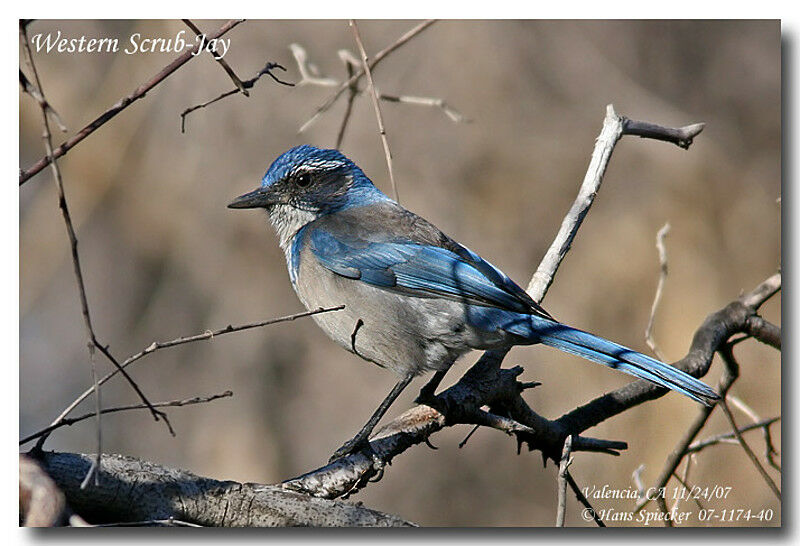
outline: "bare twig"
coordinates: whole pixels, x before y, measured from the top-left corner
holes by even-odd
[[[164,342],[153,342],[150,346],[126,359],[120,366],[123,370],[136,361],[158,350],[188,343],[210,339],[216,336],[279,323],[291,321],[321,313],[334,312],[343,309],[343,305],[331,308],[320,308],[312,311],[308,311],[258,322],[235,326],[228,325],[224,328],[214,331],[207,331],[203,333],[179,338]],[[63,420],[84,400],[92,393],[92,389],[87,389],[65,408],[61,413],[49,426],[49,428]],[[98,380],[98,384],[102,385],[117,374],[119,370],[114,370]],[[39,436],[39,430],[35,435]]]
[[[720,404],[731,425],[733,433],[744,451],[768,486],[773,492],[779,501],[782,499],[780,490],[764,468],[758,459],[744,439],[729,408],[725,399],[722,399]]]
[[[240,83],[243,89],[247,90],[253,87],[258,80],[264,75],[269,75],[275,81],[283,85],[290,86],[294,86],[294,83],[284,81],[280,79],[272,73],[273,69],[287,70],[282,65],[270,61],[251,78]],[[181,122],[181,133],[185,133],[185,121],[188,114],[196,110],[204,108],[212,104],[229,96],[240,93],[240,89],[238,87],[223,93],[212,99],[203,103],[187,108],[180,114]],[[245,96],[249,96],[249,93]]]
[[[732,336],[745,330],[748,318],[756,313],[758,309],[767,299],[781,289],[781,273],[776,273],[763,282],[751,292],[745,294],[721,309],[709,315],[695,333],[688,354],[682,359],[671,365],[696,377],[701,377],[707,373],[714,355],[728,340]],[[562,416],[557,421],[573,432],[580,432],[632,407],[664,395],[669,391],[643,380],[637,380],[602,396]]]
[[[572,441],[573,436],[569,435],[565,440],[558,471],[558,502],[556,522],[556,527],[564,527],[566,510],[566,495],[568,468],[572,461],[571,455]]]
[[[569,484],[578,501],[586,508],[598,527],[606,527],[606,526],[591,504],[586,498],[578,485],[575,481],[571,474],[567,472],[566,476],[568,484]]]
[[[668,273],[668,265],[666,249],[664,241],[670,229],[669,223],[665,223],[663,227],[657,232],[656,241],[656,247],[658,251],[659,257],[660,272],[656,292],[654,298],[648,323],[645,333],[646,342],[658,359],[663,361],[666,359],[657,346],[653,334],[655,322],[655,316],[663,294],[663,290]]]
[[[603,176],[615,145],[622,136],[622,119],[616,114],[612,105],[608,105],[601,133],[596,140],[590,163],[576,199],[564,219],[558,232],[527,287],[527,291],[535,301],[540,302],[552,282],[560,264],[568,252],[580,226],[602,184]]]
[[[362,63],[348,50],[342,49],[337,52],[340,59],[346,67],[348,82],[352,82],[347,86],[348,94],[346,108],[337,136],[335,148],[340,149],[352,111],[354,100],[361,92],[358,88],[358,78],[354,77],[358,68],[362,67]],[[458,123],[468,123],[470,120],[448,104],[443,98],[410,96],[404,95],[388,95],[376,91],[378,100],[406,104],[439,108],[452,121]],[[297,85],[308,85],[324,87],[329,87],[339,85],[339,81],[333,78],[324,78],[318,76],[314,66],[310,63],[307,52],[301,45],[294,43],[289,46],[295,59],[302,80]],[[301,132],[307,127],[305,126],[299,131]]]
[[[233,395],[232,391],[224,391],[226,392],[204,397],[194,397],[186,399],[163,402],[153,403],[152,407],[181,407],[191,405],[206,403],[222,398],[229,397]],[[95,416],[95,413],[89,413],[73,418],[65,417],[64,419],[20,440],[18,445],[22,445],[35,439],[43,435],[48,434],[60,427],[72,425]],[[141,409],[150,409],[145,404],[133,404],[131,405],[119,406],[100,410],[100,414],[106,414]]]
[[[750,292],[745,294],[722,310],[709,316],[695,335],[689,355],[675,366],[683,369],[691,367],[680,363],[688,360],[692,354],[699,355],[706,353],[700,361],[706,361],[706,366],[710,366],[712,356],[716,351],[722,356],[725,367],[717,390],[724,401],[729,390],[738,377],[739,370],[738,364],[732,354],[731,346],[725,342],[737,331],[744,329],[748,317],[754,315],[759,307],[781,288],[781,274],[777,273],[766,280]],[[681,461],[690,451],[690,447],[698,434],[705,424],[716,406],[703,406],[694,421],[668,457],[654,487],[658,489],[664,487],[675,472]],[[636,507],[636,511],[640,510],[652,499],[640,499]],[[617,407],[614,414],[625,410]],[[619,396],[625,388],[617,390]],[[737,430],[737,440],[742,434]],[[702,368],[697,374],[703,375]],[[695,365],[700,362],[695,358]],[[600,398],[592,403],[596,404]],[[763,471],[759,463],[758,468]],[[772,482],[769,478],[768,485]]]
[[[293,42],[289,47],[295,59],[301,78],[297,85],[298,87],[302,86],[311,85],[330,87],[340,84],[336,79],[320,77],[314,73],[316,72],[315,68],[311,66],[308,60],[308,56],[305,48]]]
[[[770,422],[765,425],[761,426],[765,444],[765,457],[770,465],[777,470],[781,472],[781,467],[774,460],[774,455],[779,455],[773,444],[769,426]],[[729,394],[728,400],[747,415],[753,422],[757,424],[762,422],[761,417],[748,405],[738,397]]]
[[[73,137],[54,149],[52,154],[48,154],[19,175],[19,184],[21,185],[45,168],[53,159],[61,157],[92,133],[137,100],[143,98],[147,93],[195,56],[195,52],[199,44],[194,44],[149,80],[137,88],[129,95],[123,98],[82,129]],[[221,37],[244,20],[231,20],[220,27],[218,31],[209,36],[209,40]]]
[[[423,97],[404,95],[388,95],[381,92],[379,99],[389,102],[435,107],[441,109],[444,114],[452,121],[456,123],[470,123],[469,119],[446,103],[445,99],[429,97]]]
[[[301,127],[298,132],[303,132],[309,127],[325,112],[333,105],[343,92],[360,79],[365,73],[362,66],[349,80],[339,85],[335,92],[317,109],[310,119],[305,122]],[[388,55],[406,43],[414,37],[433,24],[436,20],[426,20],[416,26],[404,34],[392,44],[377,53],[369,64],[369,68],[373,69]]]
[[[45,108],[61,131],[63,132],[67,132],[67,128],[62,121],[58,114],[41,94],[37,88],[31,83],[20,69],[19,72],[19,81],[23,91],[27,93],[36,101]]]
[[[675,476],[681,484],[686,484],[688,481],[689,472],[694,459],[694,454],[687,454],[685,460],[683,476],[678,478],[677,473]],[[684,496],[680,494],[673,504],[672,508],[674,512],[678,512],[679,507]]]
[[[351,115],[354,101],[359,92],[357,81],[354,81],[349,87],[345,113],[337,136],[335,148],[340,150],[343,140],[345,131]],[[348,50],[340,50],[339,55],[346,67],[348,75],[348,79],[352,78],[359,64]]]
[[[210,48],[212,49],[207,49],[214,59],[221,66],[237,88],[244,96],[249,96],[249,92],[240,79],[224,59],[216,50],[216,48]],[[189,19],[183,19],[183,21],[195,34],[199,38],[205,38],[205,34]]]
[[[399,196],[396,183],[393,172],[392,161],[392,157],[378,99],[377,92],[372,75],[367,54],[362,41],[356,21],[354,19],[350,19],[349,23],[353,31],[354,37],[362,58],[363,69],[367,77],[369,89],[375,111],[378,128],[384,151],[395,201],[399,202]]]
[[[665,127],[647,122],[633,120],[623,117],[623,134],[633,135],[663,141],[670,142],[684,149],[688,149],[692,143],[694,138],[704,129],[705,123],[699,123],[677,128],[673,128]]]
[[[683,436],[666,460],[662,470],[655,482],[654,486],[655,490],[665,487],[670,478],[676,475],[676,470],[687,453],[688,448],[705,424],[716,406],[701,406],[695,419],[685,431]],[[717,392],[723,397],[736,379],[737,378],[726,371],[721,379],[717,388]],[[637,512],[646,506],[652,499],[643,496],[639,498],[635,508]]]
[[[527,291],[535,301],[539,301],[550,285],[561,262],[570,248],[572,242],[602,183],[604,173],[614,147],[619,139],[627,133],[671,142],[688,147],[692,138],[701,131],[704,124],[697,124],[679,129],[663,127],[646,122],[633,121],[616,114],[612,105],[608,105],[602,130],[597,139],[587,172],[576,199],[563,221],[559,231],[528,286]],[[672,138],[679,133],[683,140]]]
[[[739,444],[733,431],[715,435],[702,440],[696,441],[689,445],[686,449],[686,453],[697,453],[708,447],[724,443],[728,443]],[[769,426],[781,420],[781,417],[772,417],[774,418],[765,419],[739,428],[740,434],[757,429],[768,430]],[[775,469],[780,471],[780,466]]]

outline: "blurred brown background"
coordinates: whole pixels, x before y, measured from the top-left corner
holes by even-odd
[[[575,195],[609,102],[625,116],[676,126],[702,121],[708,126],[688,152],[669,144],[627,137],[616,148],[600,194],[544,302],[557,318],[641,350],[658,274],[655,232],[669,220],[669,275],[656,326],[656,338],[669,361],[682,357],[703,318],[769,276],[780,264],[781,104],[780,26],[778,22],[699,22],[441,21],[386,59],[373,74],[382,93],[440,97],[473,121],[456,125],[437,109],[382,102],[402,205],[424,216],[526,286]],[[300,142],[333,147],[346,103],[341,101],[304,135],[296,131],[330,92],[330,88],[281,86],[264,77],[245,99],[240,94],[189,115],[186,134],[180,134],[179,112],[233,87],[207,53],[195,59],[60,160],[77,233],[90,304],[98,336],[120,359],[160,340],[301,311],[286,274],[284,258],[262,213],[226,210],[229,199],[255,187],[271,160]],[[143,411],[104,418],[104,448],[222,479],[273,483],[315,468],[360,427],[396,379],[337,347],[308,319],[157,352],[134,366],[133,373],[153,402],[233,390],[234,398],[170,411],[177,438]],[[515,441],[494,430],[479,430],[462,450],[456,446],[470,429],[461,426],[434,436],[438,451],[419,446],[394,461],[383,480],[354,497],[371,507],[398,514],[423,525],[553,525],[556,508],[555,469],[535,453],[516,456]],[[20,428],[23,435],[45,426],[91,382],[67,240],[48,169],[20,188]],[[73,133],[165,66],[175,55],[71,54],[34,54],[45,92]],[[648,486],[699,408],[673,393],[603,424],[588,434],[630,442],[622,457],[579,453],[570,469],[581,486],[631,487],[631,473],[642,463]],[[225,59],[246,79],[271,59],[286,66],[285,80],[300,80],[288,44],[301,43],[323,75],[340,79],[346,74],[336,51],[356,48],[346,21],[248,21],[225,36],[233,41]],[[515,348],[505,363],[525,365],[524,379],[544,382],[526,396],[533,409],[552,418],[628,381],[628,377],[548,348]],[[773,508],[777,525],[781,508],[739,447],[722,444],[699,455],[689,477],[693,484],[733,486],[728,500],[704,503],[712,508]],[[780,353],[747,341],[736,348],[743,368],[733,391],[765,418],[781,413]],[[389,191],[387,170],[369,98],[359,97],[342,148],[384,191]],[[36,21],[29,34],[60,30],[65,36],[119,37],[122,45],[132,33],[171,38],[185,26],[177,21]],[[20,94],[20,167],[25,168],[43,155],[39,111],[30,97]],[[411,21],[364,21],[359,25],[368,51],[374,55],[412,26]],[[54,433],[47,448],[88,452],[95,450],[92,421]],[[118,378],[102,390],[105,406],[138,401]],[[389,412],[396,416],[409,406],[422,382],[418,379]],[[595,500],[595,507],[629,511],[634,501]],[[762,310],[765,317],[780,324],[779,295]],[[476,359],[476,352],[454,367],[445,384],[450,384]],[[569,498],[567,524],[583,525],[577,502]],[[717,410],[703,436],[729,428]],[[747,435],[759,456],[764,447],[758,432]],[[214,32],[221,21],[197,21],[204,32]],[[716,362],[707,381],[715,386],[721,368]],[[772,428],[780,450],[780,427]]]

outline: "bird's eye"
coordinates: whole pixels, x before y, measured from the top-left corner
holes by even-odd
[[[311,175],[307,173],[303,173],[298,175],[295,179],[295,183],[300,187],[307,187],[311,182]]]

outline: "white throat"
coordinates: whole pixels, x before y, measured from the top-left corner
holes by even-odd
[[[279,243],[281,247],[287,255],[291,252],[291,243],[294,236],[303,226],[316,219],[318,215],[313,212],[301,210],[291,206],[283,204],[278,204],[271,207],[269,211],[270,220],[279,238]]]

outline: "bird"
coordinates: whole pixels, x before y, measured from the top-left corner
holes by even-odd
[[[265,208],[285,256],[290,281],[299,299],[308,310],[345,305],[340,311],[312,315],[314,320],[334,342],[363,359],[394,372],[400,379],[360,431],[332,454],[331,461],[363,450],[369,454],[369,435],[410,381],[424,372],[435,372],[417,400],[431,400],[445,373],[458,358],[471,350],[504,350],[516,345],[544,344],[678,392],[698,402],[712,406],[720,397],[715,391],[691,375],[651,357],[556,320],[506,274],[420,216],[409,211],[378,189],[355,163],[337,150],[301,145],[282,153],[269,167],[257,188],[236,198],[227,207],[235,209]]]

